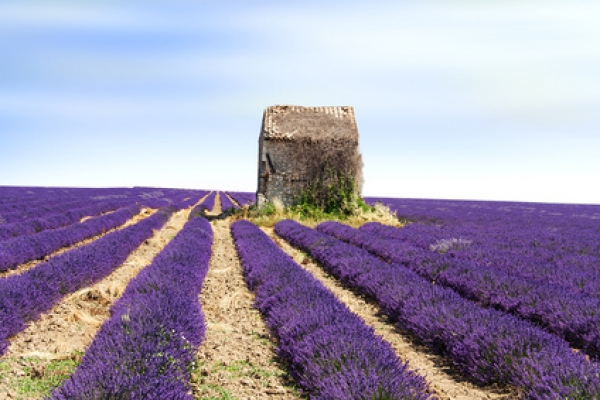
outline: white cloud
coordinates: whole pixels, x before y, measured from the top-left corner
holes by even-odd
[[[597,100],[600,87],[600,76],[595,72],[581,73],[581,67],[593,72],[600,63],[600,7],[590,3],[568,4],[549,3],[542,6],[539,2],[480,5],[447,3],[428,6],[380,1],[374,5],[324,6],[313,8],[289,6],[245,8],[218,15],[219,23],[205,17],[199,25],[193,13],[174,19],[157,20],[157,16],[147,10],[137,16],[132,10],[123,11],[116,7],[91,11],[83,7],[77,11],[45,7],[31,13],[13,12],[14,19],[47,19],[57,24],[90,23],[108,29],[116,24],[131,29],[151,29],[202,35],[213,29],[215,40],[226,31],[234,32],[231,40],[251,37],[250,42],[240,48],[223,51],[215,48],[207,52],[195,47],[178,51],[108,54],[93,48],[39,50],[36,58],[41,61],[38,73],[101,86],[102,82],[129,85],[156,82],[176,87],[186,82],[217,81],[235,98],[257,95],[257,90],[277,98],[278,91],[300,98],[348,98],[353,101],[364,98],[363,107],[395,113],[430,115],[433,109],[437,115],[473,112],[502,117],[531,117],[539,122],[564,110],[567,120],[584,118],[579,112],[569,119],[573,109]]]

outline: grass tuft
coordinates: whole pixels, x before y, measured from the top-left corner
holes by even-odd
[[[6,359],[0,362],[0,383],[3,389],[10,393],[18,399],[26,399],[39,398],[49,393],[51,389],[59,386],[69,377],[79,364],[82,356],[81,352],[75,352],[67,357],[52,360],[36,357],[15,357]]]
[[[272,227],[281,220],[286,219],[292,219],[302,223],[307,226],[314,227],[320,223],[326,221],[336,221],[344,223],[353,227],[359,227],[368,222],[378,222],[387,225],[400,227],[406,224],[406,221],[402,221],[386,206],[378,203],[374,206],[367,205],[362,199],[358,199],[356,202],[346,208],[344,212],[337,211],[327,212],[313,205],[302,203],[289,207],[284,207],[280,202],[268,203],[260,208],[254,205],[237,210],[232,216],[233,220],[246,219],[261,227]]]

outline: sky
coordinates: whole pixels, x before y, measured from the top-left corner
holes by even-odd
[[[276,103],[306,106],[345,105],[354,106],[364,164],[364,196],[519,201],[600,204],[600,3],[596,1],[512,0],[318,1],[152,1],[56,1],[4,0],[0,8],[0,185],[101,187],[140,186],[256,191],[258,144],[263,109]]]

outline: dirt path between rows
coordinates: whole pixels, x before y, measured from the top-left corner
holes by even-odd
[[[51,374],[61,375],[64,380],[70,371],[56,371],[49,365],[58,360],[73,360],[76,365],[85,350],[91,343],[100,326],[110,315],[110,307],[122,294],[129,281],[140,271],[152,262],[154,258],[185,224],[192,207],[173,214],[162,229],[132,252],[125,262],[108,276],[96,284],[80,290],[67,296],[52,309],[33,322],[23,331],[12,338],[8,351],[0,360],[0,398],[36,399],[45,395],[48,391],[32,390],[28,393],[18,393],[36,384],[36,378],[49,380]]]
[[[222,211],[221,202],[220,198],[222,192],[217,191],[215,195],[215,197],[213,209],[207,212],[207,215],[219,215]]]
[[[296,399],[301,398],[294,388],[284,367],[276,361],[276,346],[258,311],[252,307],[254,296],[248,289],[245,283],[241,266],[230,232],[230,221],[216,220],[211,223],[214,237],[210,266],[200,298],[207,325],[206,337],[198,351],[199,365],[193,380],[194,398],[243,399]]]
[[[138,214],[123,224],[98,235],[92,237],[79,242],[71,246],[64,247],[44,257],[40,260],[33,260],[20,265],[15,268],[4,272],[0,272],[0,279],[2,278],[20,274],[50,259],[50,258],[76,248],[84,246],[111,232],[122,229],[138,222],[143,219],[148,217],[156,212],[156,210],[147,208],[142,208]],[[96,217],[85,217],[80,220],[80,223],[88,219]],[[110,213],[105,213],[105,215]]]
[[[228,194],[224,192],[222,192],[223,194],[227,196],[227,198],[231,201],[234,206],[241,208],[242,206]]]
[[[260,228],[266,233],[288,254],[297,262],[320,281],[356,314],[362,318],[367,324],[373,327],[378,335],[391,344],[400,359],[409,362],[409,368],[424,376],[437,397],[441,400],[497,399],[514,399],[520,397],[513,389],[505,387],[479,387],[461,377],[459,373],[454,370],[449,360],[433,353],[424,346],[420,344],[406,332],[402,332],[388,322],[385,316],[379,314],[379,307],[373,302],[343,287],[337,279],[330,275],[320,266],[304,253],[293,247],[275,234],[272,228]]]

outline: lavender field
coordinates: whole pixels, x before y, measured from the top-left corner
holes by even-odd
[[[98,189],[64,188],[0,187],[0,394],[1,398],[98,399],[288,398],[335,399],[600,399],[600,206],[470,201],[365,198],[368,204],[386,204],[405,225],[392,226],[370,221],[357,228],[336,221],[322,221],[315,229],[295,220],[280,220],[273,229],[255,225],[234,211],[253,205],[253,193],[135,187]]]

